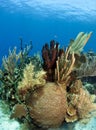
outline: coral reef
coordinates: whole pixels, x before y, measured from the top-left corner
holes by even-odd
[[[28,92],[28,91],[32,91],[38,87],[41,87],[45,85],[46,81],[44,78],[45,76],[46,78],[46,72],[43,70],[36,71],[35,68],[35,67],[30,61],[29,65],[28,63],[24,69],[23,74],[23,78],[19,83],[18,81],[18,85],[17,89],[19,94],[22,95],[22,100],[24,100],[26,95]]]
[[[1,89],[0,93],[0,97],[5,100],[9,102],[11,101],[11,105],[12,104],[14,105],[17,101],[15,93],[16,91],[16,87],[18,82],[21,78],[21,69],[19,69],[17,65],[19,64],[19,60],[21,59],[21,52],[17,54],[16,53],[16,48],[14,48],[13,51],[10,51],[9,49],[9,56],[7,57],[3,57],[2,62],[2,69],[0,69],[0,88],[1,86],[0,90]]]
[[[29,56],[28,54],[30,49],[31,48],[27,46],[24,50],[22,47],[22,39],[21,42],[21,50],[19,54],[18,55],[19,58],[17,58],[16,51],[13,50],[13,51],[6,60],[4,58],[3,63],[3,69],[0,70],[0,74],[1,81],[0,79],[1,90],[2,90],[1,94],[2,99],[7,100],[11,108],[11,118],[17,118],[21,119],[21,121],[25,122],[27,121],[30,126],[34,124],[36,126],[37,126],[42,129],[45,128],[55,127],[59,127],[64,121],[67,122],[73,122],[82,119],[91,117],[96,111],[96,105],[95,101],[96,97],[94,95],[90,95],[89,93],[84,87],[80,78],[79,71],[81,70],[82,64],[86,64],[87,60],[88,61],[85,54],[81,54],[81,52],[83,48],[92,34],[92,32],[88,33],[80,32],[77,36],[75,40],[71,40],[69,46],[65,50],[61,48],[59,48],[59,44],[53,40],[50,43],[50,48],[47,43],[43,46],[42,50],[42,54],[43,64],[42,62],[38,56],[39,55],[33,56]],[[14,96],[15,101],[12,100],[12,98],[7,98],[8,91],[6,94],[5,92],[7,88],[8,87],[10,93],[12,90],[12,93],[8,95],[10,96]],[[13,63],[13,68],[11,73],[8,71],[12,68],[8,67],[11,63],[11,66]],[[15,63],[14,60],[8,60],[15,56]],[[14,70],[18,71],[15,75]],[[10,87],[6,86],[7,82],[8,82],[9,86]],[[9,79],[13,80],[12,81],[11,84]],[[4,78],[7,77],[7,80]],[[15,78],[14,80],[12,79]],[[14,94],[13,92],[14,89]]]
[[[85,54],[86,60],[86,62],[81,65],[79,69],[80,70],[77,70],[78,77],[82,78],[85,77],[92,76],[96,76],[96,69],[95,71],[96,65],[96,54],[94,52],[90,51],[89,52]],[[82,72],[82,70],[83,70],[83,71]]]
[[[79,68],[80,69],[76,69],[76,74],[78,75],[78,79],[79,77],[82,81],[84,86],[91,94],[95,94],[96,96],[96,53],[91,50],[86,53],[82,55],[85,56],[86,60],[86,62],[83,62]]]
[[[68,99],[69,103],[68,101],[69,105],[68,110],[69,111],[70,106],[71,104],[71,114],[69,114],[69,112],[66,112],[68,113],[67,115],[67,121],[66,118],[64,119],[68,122],[72,122],[72,119],[74,122],[73,118],[75,115],[75,120],[79,119],[88,118],[90,116],[92,116],[92,113],[91,112],[95,110],[96,110],[96,103],[95,105],[94,100],[96,100],[96,97],[92,95],[91,96],[87,90],[84,90],[81,80],[76,80],[72,86],[70,86],[70,89],[68,93]],[[89,114],[90,112],[91,114]]]
[[[13,51],[9,50],[9,54],[8,57],[3,57],[2,61],[2,65],[0,71],[0,98],[4,100],[9,103],[12,108],[17,102],[18,104],[18,97],[16,91],[17,93],[17,89],[18,83],[22,78],[23,72],[24,67],[25,69],[26,64],[30,63],[30,61],[34,61],[34,65],[38,66],[37,65],[37,64],[39,65],[40,60],[39,62],[38,56],[35,56],[31,58],[29,55],[29,51],[30,52],[32,48],[32,44],[31,43],[24,48],[24,49],[22,48],[19,53],[16,53],[16,47],[12,50]],[[34,59],[36,60],[33,60]]]

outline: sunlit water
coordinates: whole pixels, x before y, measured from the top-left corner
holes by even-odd
[[[8,48],[13,49],[14,45],[20,48],[20,42],[19,38],[22,37],[25,44],[29,43],[30,40],[32,40],[33,46],[33,53],[40,52],[43,44],[46,42],[51,42],[49,41],[53,39],[61,43],[61,46],[67,46],[71,38],[75,38],[77,34],[81,31],[88,32],[93,31],[93,32],[92,36],[84,49],[86,51],[90,50],[91,49],[96,52],[96,0],[0,0],[0,64],[1,62],[2,56],[6,55],[8,52]]]
[[[93,31],[93,35],[84,49],[86,51],[92,49],[96,52],[96,0],[85,0],[81,1],[75,0],[0,0],[0,46],[1,44],[0,51],[0,60],[3,55],[7,54],[9,48],[13,48],[15,46],[20,47],[20,43],[19,38],[22,37],[25,44],[32,40],[33,44],[33,53],[39,51],[41,51],[42,46],[45,42],[49,42],[50,40],[54,39],[59,42],[60,42],[61,46],[67,46],[71,38],[75,38],[77,34],[81,31],[88,32]]]
[[[79,1],[73,0],[54,0],[56,1],[50,0],[45,0],[47,1],[43,0],[9,0],[9,3],[8,0],[1,0],[0,4],[2,8],[3,7],[6,8],[9,12],[14,13],[16,11],[22,11],[23,13],[30,14],[30,15],[33,14],[38,14],[44,17],[48,17],[52,16],[58,18],[66,19],[66,17],[70,17],[75,16],[75,20],[77,19],[81,20],[85,19],[84,20],[88,21],[88,19],[90,19],[90,15],[92,19],[91,20],[96,20],[96,1],[94,0],[90,1],[90,0]],[[73,19],[74,21],[74,18]]]

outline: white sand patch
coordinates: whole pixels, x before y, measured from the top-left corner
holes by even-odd
[[[17,123],[17,121],[13,119],[11,121],[10,116],[8,112],[8,108],[5,103],[4,105],[0,100],[0,130],[19,130],[20,129],[20,125],[18,121]],[[4,107],[5,107],[5,108],[4,109]]]

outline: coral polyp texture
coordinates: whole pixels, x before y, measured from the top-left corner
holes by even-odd
[[[91,95],[84,86],[80,78],[83,77],[83,66],[89,63],[88,57],[84,53],[80,53],[85,45],[91,36],[92,32],[88,33],[80,32],[77,36],[75,40],[71,40],[69,46],[64,50],[63,48],[59,48],[59,43],[52,40],[50,43],[50,48],[47,43],[43,46],[42,51],[42,61],[38,55],[32,56],[28,55],[30,50],[31,50],[32,46],[31,44],[27,46],[24,49],[21,47],[20,53],[16,54],[16,50],[14,47],[13,51],[9,51],[9,55],[7,58],[3,58],[3,63],[2,67],[0,71],[0,86],[1,84],[0,91],[1,99],[5,101],[9,105],[11,113],[10,118],[14,118],[18,119],[23,123],[27,121],[30,127],[33,125],[40,128],[47,128],[58,127],[64,122],[73,122],[78,120],[87,118],[91,117],[96,114],[96,102],[95,104],[96,99],[95,95]],[[88,72],[87,76],[90,76]]]

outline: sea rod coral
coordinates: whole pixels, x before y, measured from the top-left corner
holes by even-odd
[[[71,40],[69,46],[65,50],[61,48],[59,48],[59,43],[52,41],[50,43],[50,48],[47,43],[43,46],[42,51],[43,65],[41,60],[41,63],[37,61],[40,65],[38,69],[38,64],[34,63],[36,57],[30,57],[27,63],[25,62],[24,61],[25,65],[22,70],[22,74],[16,85],[15,94],[17,98],[17,102],[14,103],[14,106],[12,110],[11,118],[18,118],[22,120],[22,116],[23,117],[27,120],[30,125],[33,124],[39,127],[40,128],[59,127],[64,121],[67,122],[73,122],[80,119],[87,118],[90,116],[88,115],[92,116],[92,112],[96,111],[96,103],[94,103],[95,99],[95,97],[93,101],[93,95],[90,95],[88,91],[84,89],[80,77],[78,80],[78,74],[77,76],[76,72],[85,61],[86,63],[85,57],[81,55],[81,52],[83,48],[92,34],[92,32],[88,33],[80,32],[77,36],[75,40]],[[80,63],[79,66],[76,64]],[[3,69],[2,72],[3,74]]]

